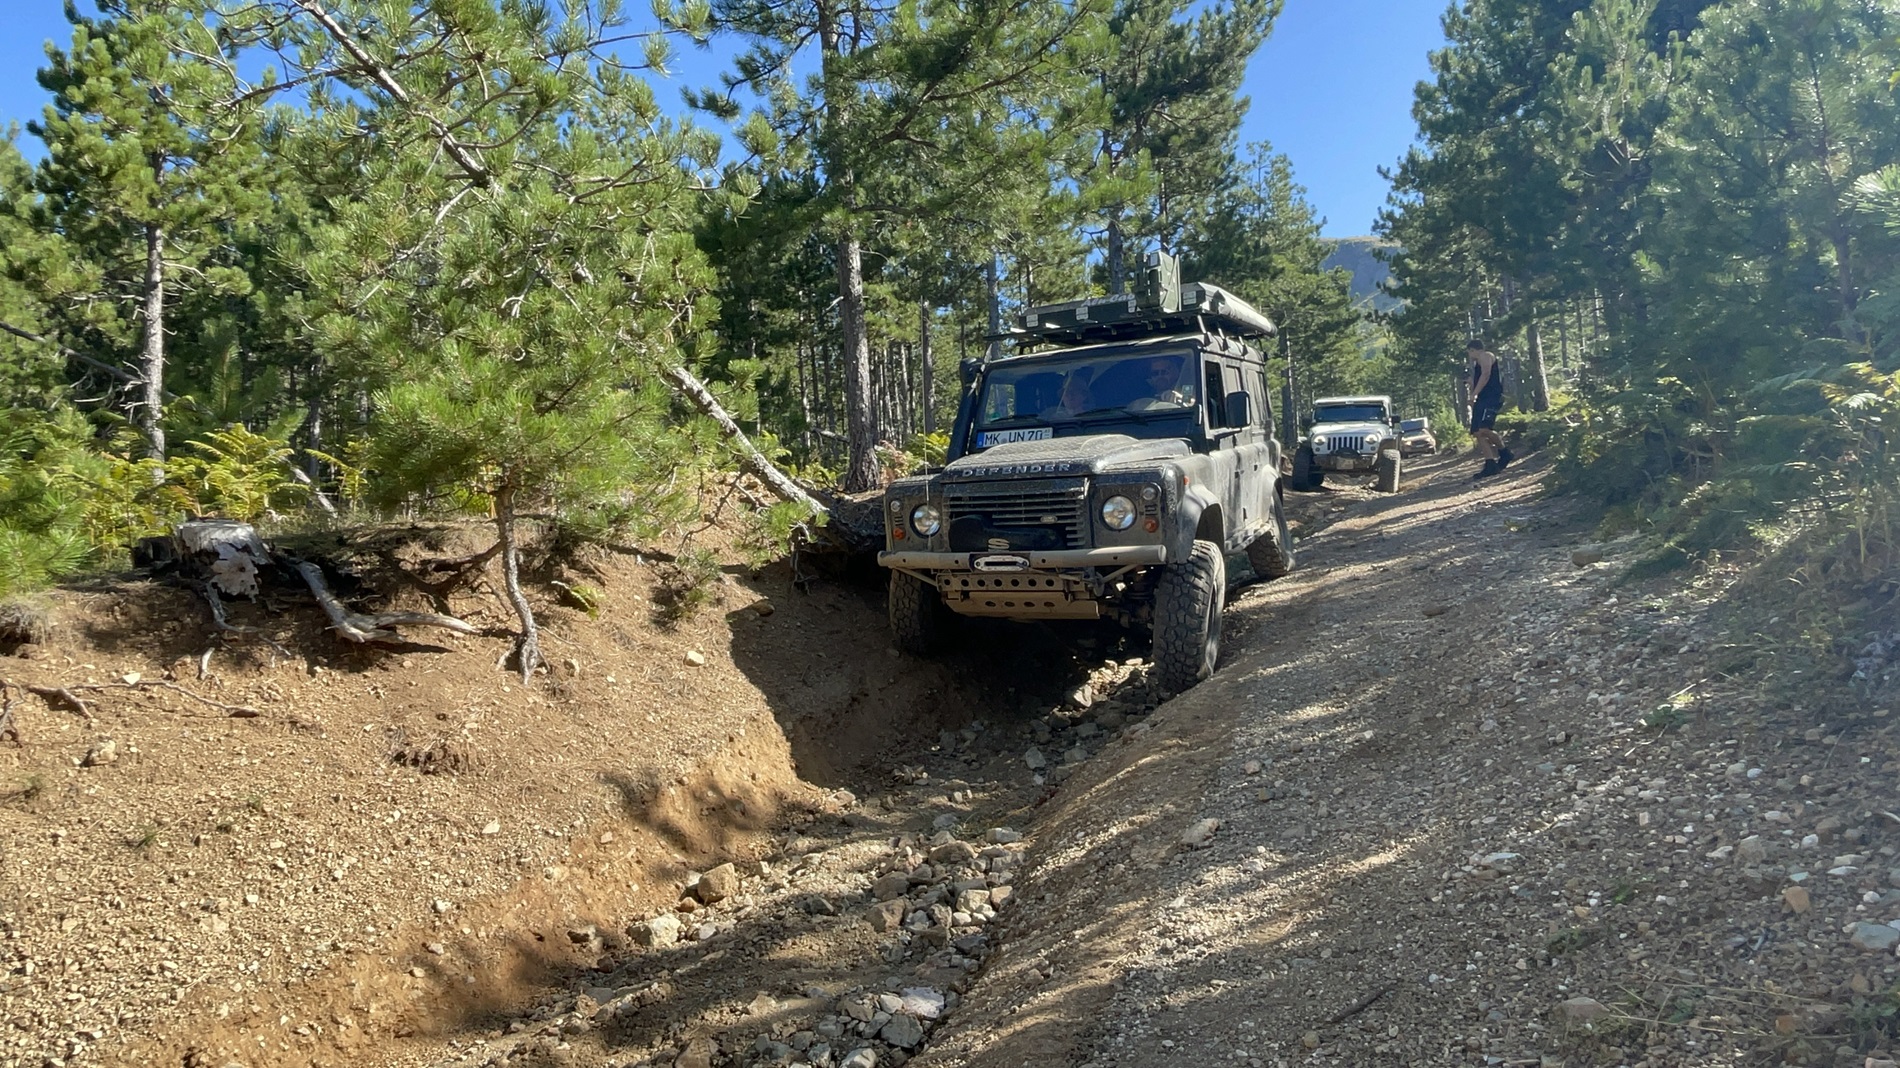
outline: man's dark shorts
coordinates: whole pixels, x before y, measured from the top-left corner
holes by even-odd
[[[1474,404],[1470,426],[1470,430],[1492,429],[1502,406],[1502,397],[1492,398],[1480,397]]]

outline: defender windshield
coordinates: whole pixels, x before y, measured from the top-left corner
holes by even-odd
[[[980,449],[1007,442],[1106,432],[1103,424],[1116,423],[1112,431],[1143,437],[1180,437],[1198,426],[1197,362],[1189,351],[1135,353],[1127,350],[1009,361],[993,365],[985,377],[974,420],[974,447]]]
[[[1332,404],[1315,407],[1313,417],[1314,424],[1332,423],[1386,422],[1386,415],[1382,405],[1374,404]]]
[[[1406,419],[1401,422],[1401,430],[1409,433],[1427,430],[1428,424],[1427,419],[1421,418]]]

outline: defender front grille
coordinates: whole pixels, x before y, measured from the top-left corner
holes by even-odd
[[[994,536],[1008,541],[1009,532],[1034,530],[1050,533],[1059,543],[1048,548],[1082,548],[1088,546],[1087,479],[1053,479],[952,484],[945,487],[946,522],[954,527],[959,519],[973,519]],[[991,547],[986,544],[971,546],[972,551]]]

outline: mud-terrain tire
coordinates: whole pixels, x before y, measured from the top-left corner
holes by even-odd
[[[1275,530],[1257,538],[1247,546],[1246,553],[1252,570],[1260,579],[1276,579],[1290,572],[1295,567],[1295,557],[1290,530],[1286,521],[1283,501],[1275,500]]]
[[[1292,463],[1291,486],[1295,491],[1308,492],[1316,491],[1322,486],[1324,479],[1324,471],[1317,464],[1314,454],[1309,446],[1300,446],[1294,454]]]
[[[1398,493],[1401,484],[1402,464],[1400,453],[1396,450],[1388,450],[1380,453],[1375,466],[1376,479],[1376,489],[1383,493]]]
[[[1213,673],[1219,655],[1226,584],[1225,561],[1219,546],[1210,541],[1195,541],[1188,559],[1165,565],[1155,587],[1152,662],[1157,682],[1168,691],[1184,692]]]
[[[892,570],[890,577],[888,600],[888,613],[893,644],[902,652],[920,656],[932,655],[943,647],[950,627],[950,613],[936,588],[907,573]]]

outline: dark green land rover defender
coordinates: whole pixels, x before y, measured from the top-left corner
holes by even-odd
[[[1145,293],[1034,307],[1022,314],[1011,338],[1032,352],[963,364],[964,387],[944,469],[893,483],[884,496],[885,549],[878,561],[890,570],[889,615],[896,645],[907,652],[928,653],[940,642],[950,613],[1016,619],[1110,619],[1153,634],[1152,665],[1162,686],[1181,692],[1210,675],[1218,659],[1226,583],[1225,555],[1245,553],[1260,577],[1275,578],[1292,569],[1294,556],[1282,501],[1281,446],[1274,437],[1264,358],[1248,339],[1273,335],[1274,325],[1255,308],[1213,285],[1173,283],[1156,264]]]

